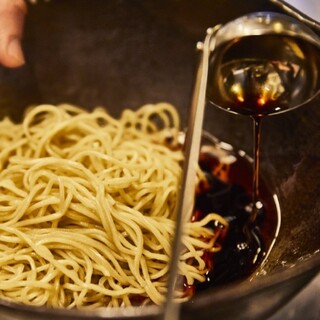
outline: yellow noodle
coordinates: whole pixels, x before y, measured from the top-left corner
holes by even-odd
[[[178,145],[179,119],[177,112],[169,103],[148,104],[135,111],[125,109],[119,119],[112,118],[103,108],[97,108],[91,112],[66,104],[57,106],[41,105],[28,110],[21,124],[15,124],[7,118],[0,122],[0,297],[27,304],[69,308],[92,308],[129,306],[137,299],[143,304],[149,302],[160,304],[164,301],[172,241],[175,225],[175,215],[183,155]],[[184,248],[179,265],[179,275],[185,278],[190,285],[197,281],[205,281],[206,265],[203,256],[204,251],[217,251],[221,248],[216,244],[217,236],[207,225],[214,220],[226,226],[224,219],[217,215],[211,214],[199,222],[188,222],[183,239]],[[183,292],[178,292],[177,301],[185,300]]]

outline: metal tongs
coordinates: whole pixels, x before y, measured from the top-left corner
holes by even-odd
[[[210,53],[213,49],[215,44],[214,36],[221,26],[218,25],[213,28],[207,29],[207,34],[204,41],[197,44],[197,49],[202,51],[198,68],[191,106],[188,126],[185,139],[184,148],[185,162],[184,160],[182,180],[179,195],[176,222],[175,234],[172,245],[172,253],[169,268],[170,271],[167,286],[168,290],[164,307],[163,319],[168,320],[175,320],[179,319],[179,313],[180,305],[174,302],[174,295],[178,270],[179,259],[182,246],[181,240],[183,233],[185,223],[190,220],[194,205],[194,198],[196,183],[196,170],[198,163],[201,139],[204,113],[206,101],[206,92]]]

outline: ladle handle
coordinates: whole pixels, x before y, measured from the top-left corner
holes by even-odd
[[[320,19],[319,17],[316,19],[309,16],[309,14],[299,9],[294,5],[282,0],[270,0],[270,1],[278,6],[282,9],[287,13],[294,17],[303,23],[307,24],[308,25],[312,28],[318,31],[320,31]],[[320,10],[316,10],[315,14],[312,16],[316,16],[319,11]],[[301,2],[301,5],[305,5],[308,1],[304,2]]]
[[[207,30],[207,35],[203,43],[199,43],[198,47],[202,52],[197,72],[191,107],[191,112],[189,116],[189,121],[184,146],[184,152],[185,158],[183,166],[182,179],[179,195],[176,220],[176,226],[175,233],[172,245],[172,250],[169,268],[169,275],[168,279],[166,300],[164,304],[163,320],[175,320],[179,319],[179,313],[180,309],[179,304],[174,302],[174,295],[176,279],[178,272],[178,266],[182,244],[181,240],[185,223],[190,220],[194,205],[194,198],[196,179],[196,171],[198,163],[202,131],[204,112],[206,101],[206,94],[207,80],[209,64],[210,48],[212,44],[212,39],[220,26],[216,26]]]

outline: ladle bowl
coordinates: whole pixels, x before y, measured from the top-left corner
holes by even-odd
[[[316,97],[320,91],[320,38],[308,27],[297,20],[286,15],[272,12],[257,12],[239,18],[224,25],[211,37],[210,46],[211,51],[207,91],[208,100],[215,105],[228,111],[236,113],[254,116],[262,116],[282,113],[305,104]]]

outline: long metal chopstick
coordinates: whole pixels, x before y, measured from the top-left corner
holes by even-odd
[[[194,200],[196,181],[196,169],[198,163],[201,139],[204,113],[206,101],[206,94],[207,80],[209,65],[209,58],[212,47],[212,39],[214,35],[220,27],[220,25],[207,30],[207,35],[203,43],[198,43],[197,47],[202,51],[198,68],[191,107],[191,111],[184,145],[184,149],[185,159],[183,167],[182,180],[179,195],[177,211],[175,235],[173,240],[171,258],[169,268],[169,275],[168,279],[166,300],[164,304],[163,320],[175,320],[179,319],[180,309],[180,305],[174,302],[174,297],[176,280],[178,273],[178,267],[181,249],[182,249],[182,239],[185,222],[190,219],[194,206]]]

